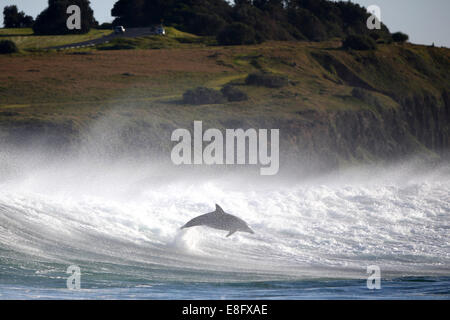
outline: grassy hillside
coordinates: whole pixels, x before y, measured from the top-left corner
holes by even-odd
[[[46,36],[34,35],[32,28],[20,28],[6,29],[0,29],[0,40],[13,40],[21,50],[40,49],[51,47],[86,41],[96,39],[112,33],[112,30],[102,30],[92,29],[89,33],[85,34],[76,35]]]
[[[147,37],[131,40],[134,50],[93,50],[56,52],[36,55],[0,56],[0,126],[4,128],[3,141],[28,141],[38,134],[50,134],[58,145],[79,140],[79,132],[107,117],[115,122],[130,147],[170,149],[170,134],[175,127],[191,127],[193,120],[204,120],[209,127],[228,128],[247,127],[280,128],[282,133],[282,145],[297,161],[316,157],[324,160],[324,166],[340,166],[357,161],[375,161],[394,158],[419,152],[435,158],[450,146],[449,127],[450,50],[408,44],[402,45],[380,45],[376,51],[342,51],[339,40],[326,42],[267,42],[261,45],[229,47],[206,46],[203,41],[179,41],[187,35],[178,35],[165,38]],[[182,93],[199,85],[218,89],[230,83],[249,95],[249,101],[197,106],[182,104]],[[283,75],[289,79],[289,84],[281,88],[269,88],[245,85],[245,78],[252,72],[268,72]],[[147,50],[156,40],[164,43],[161,50]]]
[[[208,37],[201,37],[188,33],[180,31],[172,27],[166,27],[166,36],[156,35],[152,35],[133,38],[127,38],[119,37],[112,40],[107,43],[101,44],[97,46],[97,50],[121,50],[144,49],[152,49],[197,47],[200,45],[206,45],[214,43],[216,41]]]

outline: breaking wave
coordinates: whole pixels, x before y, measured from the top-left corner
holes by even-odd
[[[55,163],[19,165],[9,157],[3,159],[0,186],[0,263],[4,277],[0,282],[17,281],[30,274],[44,277],[57,274],[62,266],[77,264],[94,278],[112,282],[127,279],[135,281],[239,281],[317,278],[365,278],[368,265],[379,265],[385,277],[420,275],[427,276],[449,275],[450,261],[450,172],[447,167],[423,171],[407,164],[382,169],[362,168],[305,180],[256,180],[241,174],[182,175],[150,165],[121,162],[107,164],[68,159]],[[242,218],[255,230],[255,235],[238,233],[225,239],[226,232],[200,227],[183,230],[178,228],[196,215],[212,211],[216,202],[226,211]]]

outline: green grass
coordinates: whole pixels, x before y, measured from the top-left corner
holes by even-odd
[[[112,33],[112,30],[104,30],[92,29],[88,34],[74,35],[56,35],[48,36],[34,35],[31,28],[20,28],[16,29],[0,29],[0,39],[5,40],[10,40],[14,41],[20,50],[40,49],[80,42],[96,39]]]
[[[154,36],[149,36],[134,38],[117,38],[112,40],[108,43],[102,44],[97,46],[97,49],[102,50],[123,50],[146,49],[160,49],[175,48],[180,46],[180,44],[175,38],[165,37],[166,36],[152,35]]]
[[[231,66],[226,72],[212,73],[207,72],[167,71],[156,73],[126,75],[121,72],[107,77],[99,74],[91,79],[85,79],[83,74],[75,73],[66,80],[58,81],[50,77],[38,82],[17,79],[13,76],[0,86],[0,110],[15,109],[24,116],[44,114],[58,115],[64,118],[67,114],[77,114],[79,106],[85,106],[86,114],[97,112],[101,107],[117,101],[119,105],[128,105],[157,106],[181,110],[178,104],[184,91],[200,86],[218,89],[231,81],[250,96],[249,101],[226,105],[232,111],[237,107],[241,113],[259,115],[288,115],[298,117],[297,112],[304,110],[336,111],[340,110],[355,111],[364,109],[379,113],[378,107],[353,97],[351,93],[354,86],[335,72],[339,65],[375,88],[371,93],[385,109],[397,109],[399,104],[391,97],[397,93],[414,93],[421,88],[433,87],[438,89],[448,87],[449,79],[447,74],[449,50],[436,48],[432,49],[421,46],[410,46],[380,45],[376,52],[351,53],[329,47],[329,43],[301,44],[303,43],[269,43],[258,46],[242,46],[229,48],[200,46],[195,44],[199,49],[207,51],[207,57],[219,65]],[[115,46],[127,46],[131,49],[179,48],[192,48],[191,44],[182,43],[179,39],[193,39],[200,42],[205,39],[167,27],[167,36],[150,36],[131,39],[119,38],[102,46],[111,48]],[[287,87],[279,89],[245,86],[246,75],[259,70],[268,71],[287,76],[291,82]],[[324,62],[312,57],[318,53],[333,57],[335,62],[327,69]],[[120,63],[114,55],[105,55],[105,63]],[[93,82],[88,86],[76,86],[79,81]],[[93,57],[102,56],[102,52],[92,51]],[[20,29],[15,34],[25,34],[28,30]],[[35,61],[45,61],[47,53]],[[1,29],[0,36],[7,34],[7,30]],[[53,55],[70,54],[66,51]],[[15,117],[5,116],[10,122]],[[92,59],[88,54],[84,59]],[[49,53],[48,60],[53,59]],[[209,110],[217,110],[218,106]]]
[[[172,38],[180,38],[178,39],[184,38],[191,39],[195,39],[202,38],[196,35],[181,31],[173,27],[166,27],[166,36]]]
[[[0,37],[15,36],[28,36],[33,35],[33,30],[30,28],[1,28],[0,31]]]

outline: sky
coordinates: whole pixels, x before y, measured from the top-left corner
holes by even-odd
[[[352,2],[358,3],[365,7],[372,5],[377,5],[381,10],[381,21],[387,25],[391,32],[400,31],[409,34],[411,42],[419,44],[425,44],[429,45],[433,43],[437,46],[443,46],[450,47],[450,20],[448,16],[450,12],[450,0],[352,0]],[[7,5],[15,4],[27,14],[36,17],[41,11],[47,7],[48,0],[0,0],[0,26],[3,26],[3,7]],[[117,0],[91,0],[91,7],[93,8],[96,19],[101,23],[106,22],[111,22],[113,19],[110,14],[113,6]]]

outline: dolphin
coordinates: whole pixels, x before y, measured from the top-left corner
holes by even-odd
[[[204,225],[216,229],[229,231],[227,238],[238,231],[254,234],[253,230],[248,226],[246,222],[239,218],[230,214],[224,212],[220,206],[216,204],[216,211],[212,212],[198,216],[189,221],[183,226],[182,225],[181,229]]]

